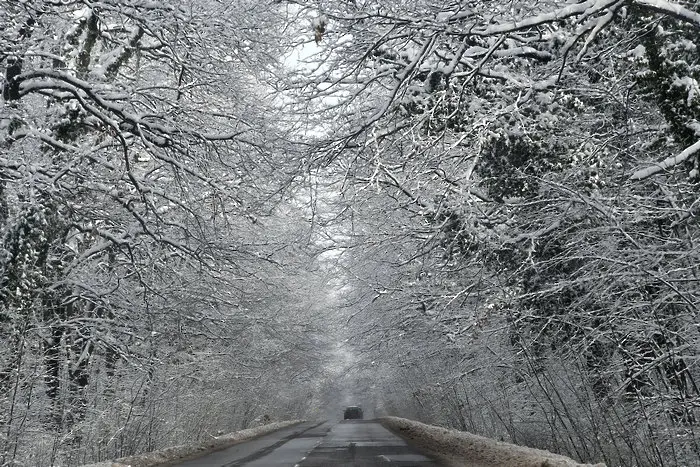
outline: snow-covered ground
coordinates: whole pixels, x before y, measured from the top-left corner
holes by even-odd
[[[285,427],[302,422],[298,420],[277,422],[226,434],[217,437],[211,440],[196,444],[175,446],[152,452],[122,458],[110,461],[87,465],[82,467],[146,467],[167,465],[215,451],[220,450],[241,442],[276,431]]]
[[[586,467],[605,467],[605,464],[581,464],[568,457],[541,450],[498,441],[469,433],[428,425],[410,420],[394,417],[384,417],[379,420],[383,425],[415,446],[429,453],[451,467]]]

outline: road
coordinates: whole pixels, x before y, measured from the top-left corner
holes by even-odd
[[[391,433],[377,422],[370,420],[346,420],[338,423],[322,422],[309,422],[284,429],[178,465],[180,467],[284,467],[358,466],[367,467],[378,466],[417,467],[440,466],[437,462],[428,458],[406,444],[406,442]]]

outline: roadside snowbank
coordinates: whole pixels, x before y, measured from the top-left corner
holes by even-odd
[[[417,447],[431,454],[451,467],[605,467],[605,464],[581,464],[567,457],[541,450],[502,442],[465,432],[428,425],[410,420],[394,417],[384,417],[379,419],[384,426]]]
[[[144,467],[167,466],[229,447],[235,444],[255,438],[301,422],[301,420],[277,422],[236,432],[229,433],[195,445],[184,445],[169,447],[156,451],[122,458],[111,461],[90,464],[82,467]]]

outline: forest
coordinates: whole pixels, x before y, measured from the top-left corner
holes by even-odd
[[[359,403],[376,415],[395,415],[615,466],[694,466],[700,457],[700,95],[700,5],[694,0],[87,0],[0,0],[0,466],[75,466],[157,449],[255,425],[260,419],[337,418],[342,406]]]

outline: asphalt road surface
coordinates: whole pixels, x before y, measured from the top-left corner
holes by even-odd
[[[387,430],[377,422],[370,420],[347,420],[335,424],[312,422],[305,423],[283,429],[261,437],[178,465],[180,467],[281,467],[360,466],[364,467],[379,466],[424,467],[441,465],[412,448],[404,441]]]

